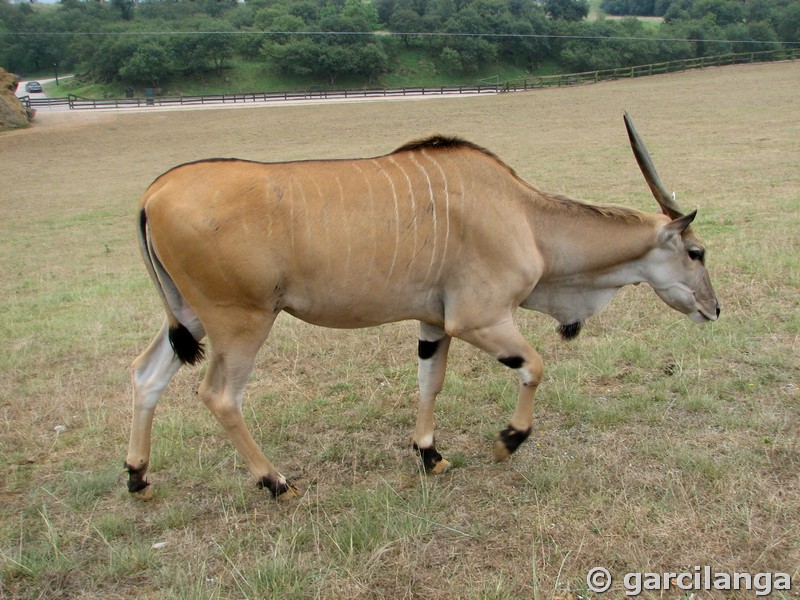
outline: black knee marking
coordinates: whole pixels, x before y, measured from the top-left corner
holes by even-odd
[[[415,442],[412,447],[419,452],[424,467],[427,472],[432,471],[438,463],[440,463],[443,459],[442,455],[432,446],[429,448],[420,448]]]
[[[144,473],[147,466],[137,469],[125,462],[124,468],[129,472],[129,479],[127,484],[129,493],[136,493],[142,491],[150,485],[148,481],[144,477]]]
[[[510,357],[504,357],[498,358],[498,361],[504,365],[512,369],[517,369],[521,368],[524,363],[523,357],[519,356],[512,356]]]
[[[581,331],[583,324],[582,320],[574,323],[563,325],[559,325],[558,330],[563,339],[567,340],[571,340],[577,337]]]
[[[531,428],[524,431],[518,430],[509,425],[509,426],[500,432],[499,437],[509,453],[514,453],[518,448],[529,436],[531,432]]]
[[[272,479],[267,476],[263,476],[257,483],[258,488],[262,489],[265,488],[269,489],[273,497],[276,498],[290,490],[289,482],[280,482]]]
[[[439,344],[441,340],[431,341],[427,341],[420,339],[418,345],[418,355],[420,359],[428,359],[432,357],[436,352],[438,348]]]

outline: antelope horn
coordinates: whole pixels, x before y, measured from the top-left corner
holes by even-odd
[[[683,216],[682,212],[675,201],[675,194],[668,191],[661,181],[659,177],[644,143],[638,134],[627,111],[623,115],[631,146],[639,166],[651,190],[663,213],[669,216],[673,220]]]

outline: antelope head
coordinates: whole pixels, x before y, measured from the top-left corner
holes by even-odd
[[[686,214],[678,207],[674,193],[669,193],[658,175],[644,143],[636,131],[630,116],[626,111],[624,118],[632,149],[641,170],[661,210],[670,220],[661,225],[658,234],[657,246],[652,252],[653,261],[648,281],[660,298],[671,307],[685,314],[696,323],[703,323],[716,320],[721,312],[705,264],[705,250],[699,238],[695,235],[690,226],[698,211]]]

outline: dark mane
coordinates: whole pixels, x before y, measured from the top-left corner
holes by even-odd
[[[479,145],[455,136],[447,136],[435,134],[425,138],[411,141],[395,149],[391,154],[422,150],[438,150],[469,149],[480,153],[494,160],[501,166],[510,172],[515,178],[519,179],[515,171],[491,151]]]
[[[554,195],[540,192],[531,186],[527,186],[538,195],[541,206],[555,212],[559,212],[563,214],[569,214],[591,216],[598,216],[633,223],[643,223],[647,218],[646,214],[636,209],[612,204],[594,204],[559,195]]]
[[[446,149],[469,148],[494,156],[488,150],[470,142],[458,137],[435,134],[426,138],[411,141],[397,148],[393,153],[398,153],[408,151],[431,149]]]
[[[415,151],[436,150],[471,149],[492,159],[505,169],[525,187],[533,193],[533,197],[543,208],[562,213],[572,213],[576,215],[599,216],[631,222],[641,222],[645,218],[643,213],[635,209],[613,205],[600,205],[584,202],[559,195],[550,194],[541,191],[520,178],[514,170],[488,149],[458,137],[435,134],[426,138],[411,141],[397,148],[392,154]]]

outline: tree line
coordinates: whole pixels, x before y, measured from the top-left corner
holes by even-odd
[[[615,0],[603,0],[603,9],[610,13],[664,16],[663,22],[652,27],[635,18],[586,20],[589,8],[586,0],[245,0],[112,0],[105,2],[62,0],[55,8],[0,0],[0,65],[13,72],[40,72],[54,66],[63,71],[80,68],[91,81],[157,86],[179,76],[221,73],[233,59],[260,62],[288,77],[313,78],[334,86],[343,76],[374,84],[396,66],[398,56],[412,48],[424,50],[445,71],[466,76],[479,75],[491,64],[510,63],[533,72],[545,61],[554,62],[564,71],[604,69],[730,52],[771,49],[800,41],[800,0]]]
[[[607,14],[663,17],[663,29],[667,32],[674,32],[689,40],[712,39],[722,39],[734,42],[749,42],[753,49],[769,49],[765,43],[752,45],[752,41],[781,42],[797,45],[800,40],[800,0],[749,0],[745,1],[719,0],[602,0],[601,7]]]

